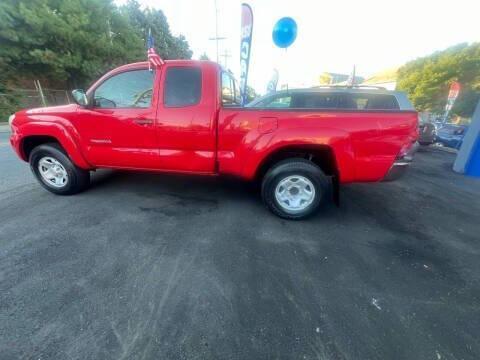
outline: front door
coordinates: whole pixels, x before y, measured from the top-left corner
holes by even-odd
[[[156,105],[154,86],[156,73],[146,68],[141,68],[115,73],[104,80],[92,91],[93,107],[86,109],[81,109],[76,125],[79,130],[88,161],[97,167],[139,168],[152,169],[159,168],[158,151],[155,129]]]

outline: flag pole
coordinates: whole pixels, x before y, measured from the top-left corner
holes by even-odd
[[[153,64],[153,67],[158,67],[164,64],[164,62],[161,58],[156,52],[154,48],[154,39],[151,32],[151,28],[149,28],[147,42],[147,54],[149,69],[149,71],[153,71],[152,66]]]

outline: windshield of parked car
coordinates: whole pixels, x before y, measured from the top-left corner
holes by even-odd
[[[445,134],[456,135],[462,135],[465,131],[465,127],[454,125],[445,125],[438,131],[445,133]]]

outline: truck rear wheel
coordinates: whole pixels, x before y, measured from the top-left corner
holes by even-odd
[[[35,176],[42,186],[51,192],[60,195],[69,195],[77,193],[83,190],[89,185],[90,177],[89,171],[77,167],[68,157],[60,146],[55,143],[49,143],[38,146],[32,150],[29,159],[31,169]]]
[[[300,158],[292,158],[280,162],[274,165],[266,174],[263,179],[262,186],[262,197],[265,204],[274,214],[286,219],[303,219],[314,213],[325,199],[329,185],[328,179],[320,168],[310,161]]]

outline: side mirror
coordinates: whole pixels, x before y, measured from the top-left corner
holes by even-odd
[[[72,95],[75,102],[79,105],[83,107],[89,106],[88,105],[88,99],[84,90],[80,89],[76,89],[72,91]]]

